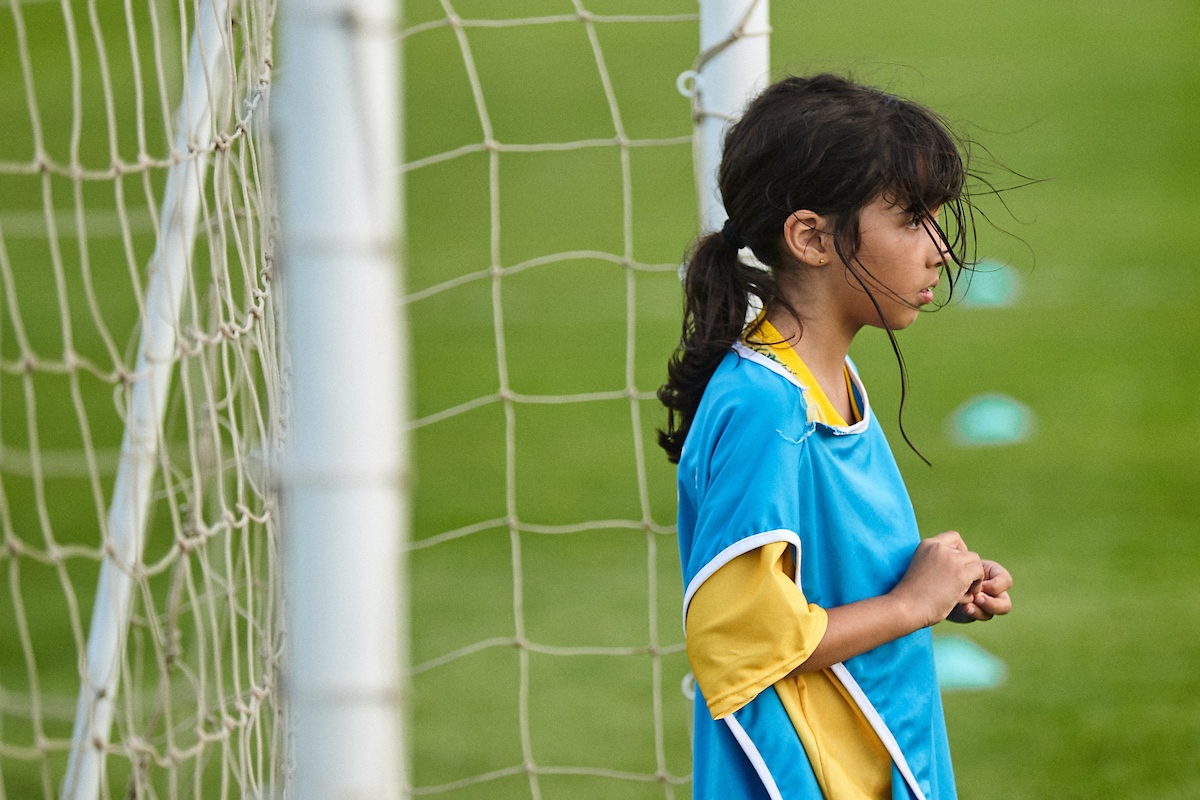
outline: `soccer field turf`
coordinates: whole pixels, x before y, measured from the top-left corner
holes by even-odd
[[[1004,660],[1009,676],[1001,688],[944,697],[962,798],[1190,798],[1200,793],[1200,598],[1193,572],[1200,559],[1200,406],[1198,253],[1199,227],[1200,13],[1195,4],[866,2],[813,5],[775,1],[772,11],[772,74],[837,70],[930,104],[1011,170],[1045,181],[980,203],[979,255],[1015,265],[1023,284],[1015,306],[991,310],[950,305],[899,336],[911,377],[905,427],[933,468],[906,450],[895,426],[899,373],[884,336],[864,334],[853,352],[908,483],[924,534],[958,529],[974,549],[1007,565],[1015,575],[1013,615],[991,623],[936,631],[967,636]],[[621,156],[616,146],[498,155],[498,217],[490,217],[488,152],[476,152],[408,172],[409,293],[497,266],[529,266],[494,282],[486,276],[410,302],[417,419],[499,392],[498,332],[503,336],[505,380],[518,396],[613,392],[607,399],[553,405],[492,402],[418,428],[411,589],[414,664],[413,778],[419,788],[497,773],[438,798],[530,798],[525,762],[552,770],[535,779],[544,798],[665,797],[661,783],[572,773],[572,768],[679,777],[690,771],[675,542],[673,470],[652,441],[662,416],[655,400],[638,400],[646,480],[640,491],[628,387],[653,392],[678,334],[679,294],[674,267],[695,230],[690,144],[630,149],[632,222],[624,229]],[[466,28],[496,140],[508,145],[614,138],[614,126],[584,24],[563,21],[517,28]],[[698,34],[694,21],[596,25],[627,136],[634,141],[688,136],[691,110],[673,82],[693,62]],[[414,160],[484,141],[455,32],[437,27],[406,37],[407,159]],[[1008,447],[959,448],[945,422],[965,400],[988,391],[1012,395],[1037,415],[1034,438]],[[568,0],[449,2],[463,19],[573,15]],[[24,687],[24,661],[12,641],[11,603],[0,600],[0,688]],[[34,182],[6,179],[0,214],[5,227],[41,206]],[[21,121],[25,103],[14,55],[0,43],[0,95],[5,113]],[[583,2],[592,13],[695,13],[691,0]],[[56,581],[47,573],[44,605],[22,585],[34,624],[66,630]],[[36,303],[39,246],[9,240],[22,289]],[[42,791],[38,779],[0,753],[0,784],[11,798]],[[69,637],[43,685],[69,698],[76,664]],[[15,380],[0,379],[5,444],[23,425]],[[0,162],[29,159],[22,123],[1,136]],[[408,26],[445,18],[441,2],[405,2]],[[15,527],[37,525],[26,497],[8,495]],[[477,524],[479,531],[432,544],[434,536]],[[59,336],[51,297],[44,341]],[[0,743],[22,725],[0,717]],[[631,521],[568,531],[565,527],[598,520]],[[540,265],[529,260],[572,251],[576,256]],[[647,648],[653,637],[662,654],[612,655]],[[1003,185],[1021,180],[998,168],[990,176]],[[506,467],[506,424],[517,436]],[[510,506],[525,528],[509,531]],[[97,437],[117,441],[115,421]],[[438,658],[479,644],[445,665]],[[663,707],[656,730],[654,682]]]

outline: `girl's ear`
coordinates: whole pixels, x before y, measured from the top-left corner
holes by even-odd
[[[784,240],[793,257],[800,263],[813,267],[829,264],[836,256],[833,251],[831,234],[827,232],[825,221],[821,216],[807,209],[802,209],[793,212],[784,222]]]

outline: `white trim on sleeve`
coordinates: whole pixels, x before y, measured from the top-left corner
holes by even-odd
[[[725,548],[701,568],[688,585],[683,600],[683,624],[686,632],[686,618],[691,599],[702,584],[721,567],[738,556],[772,543],[783,541],[795,545],[796,551],[795,576],[799,584],[800,566],[800,540],[795,532],[785,529],[777,529],[756,534],[740,540]]]

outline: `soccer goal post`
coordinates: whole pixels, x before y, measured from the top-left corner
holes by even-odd
[[[168,171],[158,233],[145,298],[145,307],[117,471],[107,522],[107,537],[91,619],[86,652],[81,662],[81,686],[72,736],[72,748],[62,791],[63,800],[93,800],[100,796],[106,750],[109,743],[130,619],[134,576],[143,559],[148,517],[162,431],[174,369],[181,307],[193,253],[209,162],[203,152],[198,158],[178,162]],[[205,0],[199,5],[190,51],[184,99],[178,115],[174,151],[186,154],[195,143],[214,139],[213,109],[229,90],[225,56],[227,7],[224,0]]]
[[[275,107],[280,191],[287,372],[290,378],[291,412],[283,473],[285,590],[289,637],[286,695],[294,731],[294,770],[289,779],[291,797],[299,800],[345,797],[379,800],[401,797],[408,785],[403,729],[406,597],[402,576],[408,522],[406,340],[400,304],[401,211],[399,185],[398,0],[288,0],[281,5],[281,79]]]
[[[725,215],[716,180],[722,154],[724,133],[730,122],[738,118],[751,98],[765,87],[769,76],[769,53],[770,33],[768,0],[700,0],[700,36],[701,50],[695,71],[681,76],[681,86],[692,93],[696,126],[697,193],[702,230],[715,231],[723,226]]]

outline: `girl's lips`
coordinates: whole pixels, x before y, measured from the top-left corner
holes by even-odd
[[[919,292],[918,297],[919,301],[923,304],[933,303],[933,288],[927,288]]]

